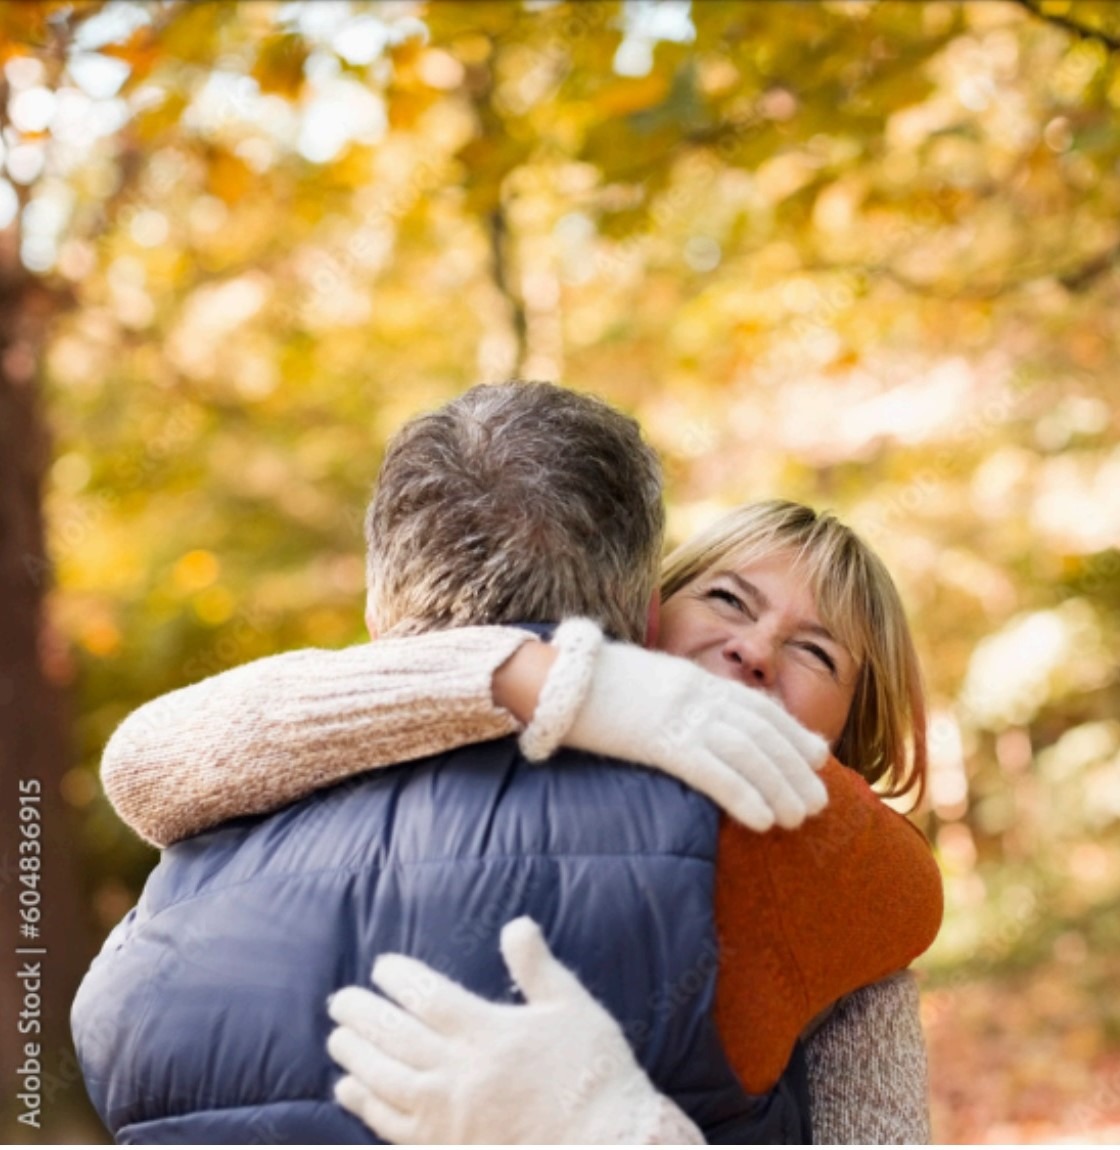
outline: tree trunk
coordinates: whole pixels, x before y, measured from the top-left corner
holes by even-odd
[[[0,848],[0,1075],[5,1087],[0,1106],[5,1133],[30,1142],[60,1137],[86,1104],[69,1037],[69,1008],[77,983],[90,958],[90,939],[79,893],[73,830],[60,785],[71,759],[69,715],[59,669],[58,644],[51,644],[45,608],[50,579],[44,536],[42,493],[49,452],[38,384],[47,327],[58,304],[50,292],[20,265],[17,227],[0,234],[0,795],[3,835]],[[27,1098],[34,1076],[39,1078],[40,1130],[16,1117],[36,1109]],[[37,1061],[39,1075],[27,1073]]]
[[[524,303],[519,292],[514,285],[512,242],[505,208],[499,204],[486,218],[491,257],[491,275],[496,288],[504,300],[508,309],[510,332],[514,347],[512,377],[518,377],[522,375],[528,352],[528,324]]]

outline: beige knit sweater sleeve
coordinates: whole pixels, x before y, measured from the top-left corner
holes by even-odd
[[[132,713],[118,728],[104,750],[101,773],[104,790],[121,819],[145,840],[162,847],[237,816],[269,812],[357,773],[517,732],[517,720],[492,702],[491,682],[494,671],[533,635],[521,629],[495,626],[467,628],[375,642],[342,650],[301,650],[255,661],[155,699]]]
[[[818,1144],[928,1144],[931,1140],[926,1049],[921,1027],[917,983],[912,973],[905,970],[843,998],[806,1045],[814,1142]]]

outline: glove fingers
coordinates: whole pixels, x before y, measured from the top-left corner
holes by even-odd
[[[775,816],[771,805],[747,779],[720,757],[699,748],[695,756],[695,773],[690,775],[689,784],[712,800],[738,822],[755,832],[764,833],[775,825]]]
[[[810,813],[823,808],[827,801],[827,792],[813,769],[788,741],[765,720],[754,718],[750,723],[734,729],[723,723],[710,736],[711,751],[733,764],[742,763],[744,775],[771,807],[777,825],[789,829],[799,826]]]
[[[760,758],[759,767],[750,779],[763,797],[771,806],[777,826],[787,829],[793,829],[801,825],[809,814],[811,803],[801,796],[794,781],[800,774],[803,785],[814,784],[821,792],[819,799],[822,806],[827,797],[822,784],[811,768],[773,728],[762,722],[750,731],[754,752]]]
[[[830,753],[829,744],[822,736],[803,727],[779,708],[782,715],[791,721],[780,728],[782,732],[816,771],[820,771],[828,760]]]
[[[484,1024],[487,1011],[496,1005],[479,997],[417,959],[397,954],[388,954],[378,957],[372,972],[372,981],[422,1023],[438,1033],[448,1035],[469,1033]]]
[[[385,1141],[394,1144],[414,1144],[421,1140],[416,1137],[414,1119],[398,1110],[364,1087],[351,1075],[339,1080],[334,1089],[334,1096],[341,1106],[367,1125],[376,1134]]]
[[[817,773],[817,758],[803,755],[796,742],[787,737],[787,733],[764,722],[759,722],[752,732],[759,750],[763,751],[782,780],[796,795],[807,815],[818,813],[827,805],[828,797],[827,789]],[[799,741],[818,738],[809,733],[801,731]],[[827,756],[827,748],[823,740],[819,741]],[[802,819],[798,817],[795,825],[799,825]],[[786,825],[779,817],[779,825]]]
[[[327,1049],[332,1059],[367,1090],[373,1092],[396,1109],[407,1112],[416,1109],[418,1086],[422,1073],[386,1055],[377,1047],[346,1027],[337,1027],[328,1036]]]
[[[505,924],[500,937],[500,948],[511,976],[529,1003],[536,1003],[589,996],[572,972],[555,958],[542,934],[539,925],[526,915]]]
[[[774,699],[760,691],[751,691],[749,703],[751,709],[759,720],[765,721],[778,731],[815,770],[820,770],[828,759],[829,750],[827,742],[818,734],[807,729]]]
[[[436,1064],[439,1058],[442,1038],[402,1008],[385,998],[361,987],[346,987],[332,996],[328,1004],[328,1014],[337,1023],[350,1029],[391,1056],[417,1069],[426,1069]]]

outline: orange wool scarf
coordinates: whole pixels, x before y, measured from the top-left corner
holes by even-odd
[[[803,1029],[822,1011],[844,995],[904,968],[931,945],[941,924],[943,905],[941,877],[926,839],[911,823],[883,803],[861,777],[832,758],[820,772],[830,795],[828,807],[795,832],[776,829],[760,836],[724,817],[720,829],[715,904],[720,953],[716,1000],[716,1020],[729,1060],[748,1091],[767,1092],[779,1078]]]

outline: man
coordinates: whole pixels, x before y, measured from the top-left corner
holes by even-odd
[[[149,880],[139,904],[111,935],[74,1001],[74,1035],[91,1097],[116,1139],[131,1142],[357,1142],[370,1140],[367,1130],[330,1100],[335,1072],[325,1052],[327,995],[348,984],[365,982],[374,957],[387,950],[415,956],[490,1000],[508,997],[508,975],[496,945],[499,926],[526,913],[542,925],[551,948],[624,1026],[654,1084],[682,1105],[711,1141],[803,1141],[796,1074],[762,1099],[744,1094],[725,1058],[710,1012],[717,966],[712,901],[717,813],[700,795],[644,771],[605,770],[577,752],[563,752],[547,765],[528,765],[512,739],[502,739],[352,781],[263,818],[239,819],[171,847]],[[478,388],[406,426],[388,450],[368,515],[370,632],[405,633],[478,623],[547,624],[567,615],[591,615],[617,637],[641,642],[654,591],[663,515],[658,464],[634,423],[598,401],[541,383]],[[490,924],[494,945],[473,945],[480,924]]]

